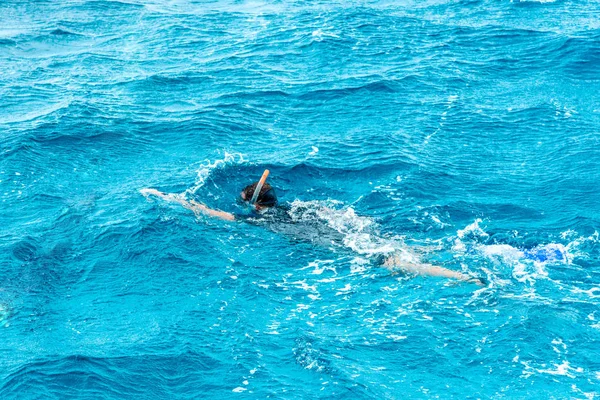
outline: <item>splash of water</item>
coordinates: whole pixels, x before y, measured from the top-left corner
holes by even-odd
[[[453,242],[452,250],[458,253],[479,255],[497,264],[510,267],[512,271],[512,276],[520,282],[534,284],[536,279],[549,277],[545,266],[555,263],[563,263],[570,264],[574,257],[587,255],[580,248],[588,243],[592,243],[597,240],[597,234],[587,237],[578,237],[575,232],[565,232],[560,236],[563,240],[571,238],[572,239],[568,244],[554,243],[542,244],[532,248],[522,248],[514,247],[508,244],[482,244],[478,241],[489,237],[488,233],[479,225],[483,220],[478,219],[464,228],[458,230]]]
[[[196,171],[196,178],[193,186],[185,190],[182,194],[185,195],[193,195],[203,186],[208,178],[215,170],[224,168],[230,165],[240,164],[246,162],[242,154],[238,153],[229,153],[225,152],[224,158],[215,161],[207,160],[203,161]]]
[[[381,254],[388,254],[406,247],[402,242],[394,238],[385,238],[380,235],[377,229],[378,225],[373,218],[365,216],[358,216],[353,208],[348,206],[340,208],[341,202],[332,200],[324,201],[304,201],[296,200],[291,203],[291,208],[289,212],[293,221],[309,221],[313,220],[321,223],[325,223],[328,227],[341,234],[343,245],[362,255],[371,256]]]

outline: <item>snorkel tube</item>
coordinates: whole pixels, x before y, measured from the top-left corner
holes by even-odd
[[[252,197],[250,201],[250,204],[255,205],[256,203],[261,190],[265,183],[268,176],[270,172],[267,168],[263,173],[256,187]]]

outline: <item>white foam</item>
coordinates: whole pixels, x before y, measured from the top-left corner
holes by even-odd
[[[569,250],[569,246],[565,246],[559,243],[551,243],[538,246],[530,250],[523,250],[506,244],[476,245],[474,247],[478,252],[488,259],[496,263],[512,267],[513,277],[521,282],[526,282],[533,284],[536,279],[547,278],[548,274],[546,267],[548,264],[557,262],[570,263],[573,257]],[[458,239],[456,240],[466,248],[463,242]]]
[[[575,288],[570,291],[573,293],[583,293],[587,294],[589,298],[600,298],[600,287],[593,287],[592,289],[586,290]]]
[[[580,248],[588,243],[595,244],[600,242],[600,235],[597,230],[591,235],[586,237],[584,236],[578,236],[577,231],[569,230],[561,233],[561,237],[564,239],[573,239],[565,246],[566,252],[565,252],[567,260],[570,263],[573,258],[578,257],[584,257],[588,255]]]
[[[293,285],[300,289],[310,292],[319,294],[315,285],[308,285],[306,282],[306,280],[301,280],[303,281],[289,282]]]
[[[480,246],[481,251],[487,258],[500,257],[507,261],[511,261],[516,262],[524,258],[524,253],[521,251],[509,245],[503,244],[493,245]]]
[[[478,225],[482,222],[482,219],[477,218],[473,223],[472,223],[468,225],[463,229],[457,231],[457,236],[462,239],[463,238],[468,234],[473,234],[477,236],[486,237],[490,236]]]
[[[205,160],[196,171],[197,176],[194,185],[186,190],[184,193],[189,194],[194,194],[205,184],[206,180],[211,174],[215,170],[224,167],[228,165],[239,164],[245,162],[243,155],[239,153],[234,153],[232,154],[225,152],[225,155],[223,159],[212,162],[209,160]]]
[[[280,334],[278,330],[278,329],[280,326],[280,322],[276,321],[275,321],[266,327],[269,329],[269,330],[265,332],[265,334],[274,335],[278,335]]]
[[[437,224],[439,228],[444,228],[450,226],[450,224],[445,223],[441,221],[441,220],[438,216],[431,214],[430,217],[433,222]]]
[[[487,237],[489,236],[479,225],[483,220],[478,218],[472,223],[466,226],[465,228],[457,230],[457,236],[453,243],[452,250],[455,252],[466,252],[466,246],[463,240],[470,236],[474,236],[475,238],[482,237]]]
[[[519,0],[520,3],[539,3],[543,4],[548,3],[553,3],[557,1],[555,0]]]
[[[579,367],[575,368],[576,367],[571,367],[568,361],[564,360],[561,364],[552,364],[557,368],[553,369],[538,369],[537,372],[552,375],[566,376],[570,378],[574,378],[577,376],[573,372],[579,373],[583,372],[583,368]]]
[[[377,231],[378,224],[370,217],[357,215],[354,209],[348,206],[343,208],[339,208],[343,203],[331,200],[327,201],[304,201],[296,200],[291,203],[290,215],[294,221],[302,221],[317,220],[320,222],[324,222],[330,227],[342,235],[342,239],[343,245],[362,255],[388,254],[393,252],[404,246],[401,242],[392,239],[382,238]]]
[[[315,38],[316,41],[320,41],[321,40],[325,37],[339,38],[339,36],[335,34],[327,32],[323,32],[320,28],[312,32],[312,37]]]
[[[312,268],[313,269],[312,274],[320,275],[326,270],[332,271],[337,276],[337,272],[334,264],[334,260],[315,260],[311,262],[305,267],[301,268],[301,270]]]
[[[338,291],[339,292],[349,292],[352,288],[353,287],[349,284],[346,284],[343,288],[339,288]]]

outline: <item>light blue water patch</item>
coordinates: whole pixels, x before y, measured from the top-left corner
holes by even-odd
[[[600,139],[600,4],[596,1],[508,1],[293,2],[77,1],[63,2],[5,1],[0,4],[0,398],[6,398],[592,398],[600,396]],[[245,212],[236,199],[244,186],[258,179],[266,167],[281,203],[288,206],[285,224],[231,223],[198,216],[178,205],[142,196],[138,190],[151,186],[232,213]],[[394,275],[377,264],[378,255],[392,251],[488,280],[489,285],[458,284],[446,279]]]

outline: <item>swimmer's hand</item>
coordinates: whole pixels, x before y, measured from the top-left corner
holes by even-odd
[[[183,200],[179,198],[176,194],[167,194],[151,188],[145,188],[140,190],[141,194],[148,198],[151,195],[153,195],[164,199],[169,201],[178,202],[182,202],[178,200]]]

